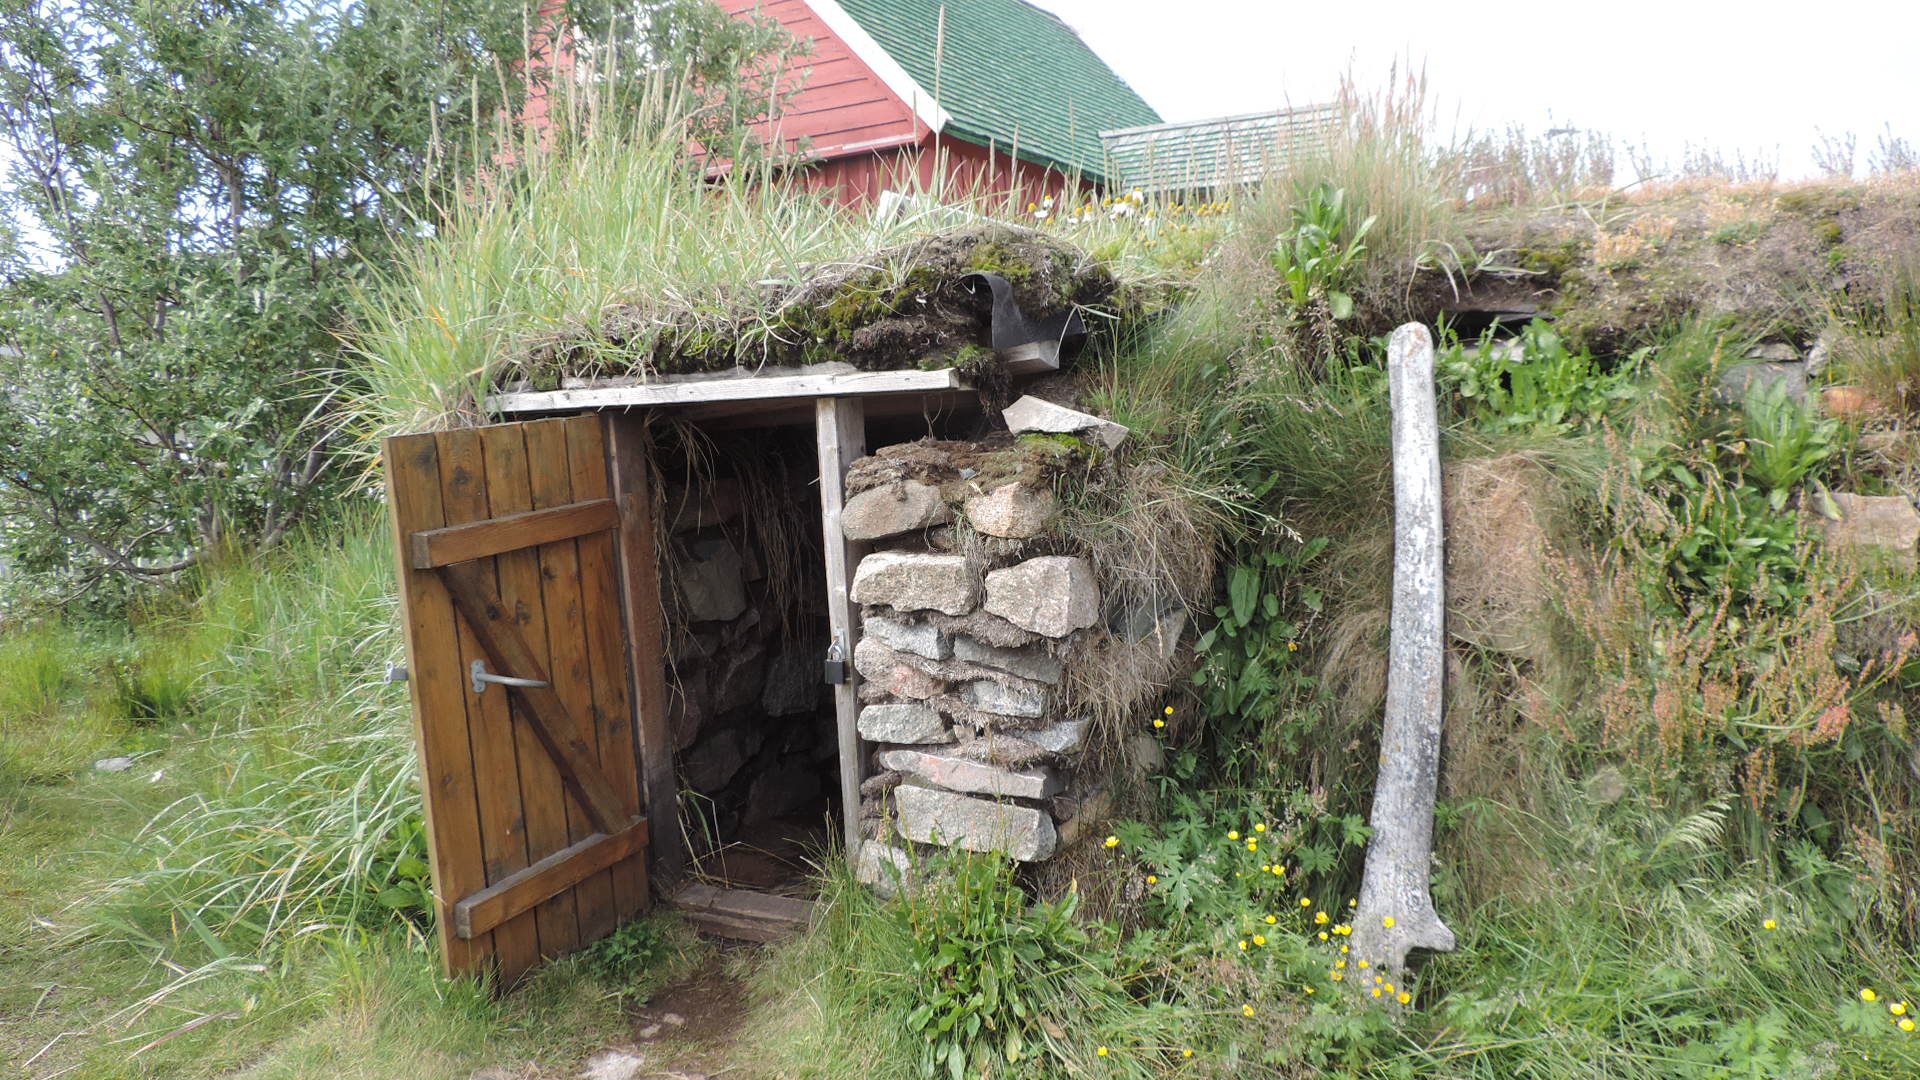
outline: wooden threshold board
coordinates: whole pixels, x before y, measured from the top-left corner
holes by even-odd
[[[811,919],[813,903],[749,890],[723,888],[693,881],[674,893],[673,903],[697,929],[722,937],[760,942],[784,940],[806,929]]]

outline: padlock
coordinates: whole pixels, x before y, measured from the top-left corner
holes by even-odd
[[[830,645],[825,658],[823,676],[825,683],[832,686],[840,686],[848,680],[847,663],[840,641],[836,640]]]

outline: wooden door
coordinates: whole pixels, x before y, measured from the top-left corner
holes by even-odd
[[[631,650],[622,607],[631,601],[618,556],[624,540],[651,539],[645,491],[613,497],[605,423],[596,415],[395,437],[383,446],[399,573],[411,689],[444,967],[450,975],[492,972],[507,986],[539,961],[590,943],[649,906],[646,854],[650,823],[643,815]],[[528,682],[513,686],[490,680],[497,675]],[[655,581],[650,564],[635,580]]]

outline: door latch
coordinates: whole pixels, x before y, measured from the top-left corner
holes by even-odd
[[[848,663],[841,643],[837,638],[830,645],[825,657],[823,676],[826,685],[838,686],[848,682]]]
[[[550,682],[539,680],[494,674],[487,671],[485,659],[475,659],[470,666],[471,686],[474,693],[479,694],[485,691],[489,682],[506,686],[526,688],[550,688]]]

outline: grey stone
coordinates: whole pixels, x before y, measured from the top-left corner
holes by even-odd
[[[1799,363],[1756,361],[1743,361],[1729,366],[1721,373],[1713,392],[1713,399],[1721,405],[1737,406],[1741,404],[1751,386],[1784,382],[1789,399],[1798,402],[1805,401],[1808,393],[1808,375],[1806,365]]]
[[[950,634],[963,634],[990,645],[1005,648],[1022,647],[1038,639],[1039,635],[1020,628],[1000,617],[983,611],[976,611],[966,616],[956,617],[934,612],[928,613],[925,617],[928,623]]]
[[[717,666],[718,676],[714,684],[714,711],[716,715],[722,715],[760,702],[768,666],[764,647],[758,641],[725,653],[725,661]]]
[[[863,638],[855,647],[853,659],[854,667],[868,684],[895,697],[923,700],[939,693],[945,688],[944,682],[905,661],[902,654],[871,638]]]
[[[915,786],[902,786],[894,792],[900,834],[911,841],[937,843],[973,851],[998,851],[1021,861],[1041,861],[1054,853],[1058,836],[1050,816],[1043,811],[1010,803],[999,803],[956,793]]]
[[[790,816],[817,802],[822,795],[821,772],[803,763],[789,763],[781,766],[757,772],[749,786],[746,820],[751,823]]]
[[[579,1074],[580,1080],[638,1080],[646,1071],[648,1067],[646,1060],[627,1050],[609,1049],[590,1057],[584,1064],[583,1071]]]
[[[1023,539],[1038,536],[1052,525],[1058,518],[1057,503],[1052,491],[1031,491],[1016,483],[1008,483],[990,492],[967,499],[964,508],[967,520],[976,531],[997,537]]]
[[[702,671],[681,680],[678,685],[670,689],[668,708],[669,722],[676,752],[683,752],[696,741],[712,716],[711,700]]]
[[[683,759],[682,773],[689,787],[704,793],[711,793],[720,790],[736,775],[746,762],[746,755],[741,735],[736,729],[728,728],[715,733],[697,744]]]
[[[1822,519],[1821,526],[1824,541],[1869,556],[1876,555],[1890,559],[1909,569],[1916,565],[1916,544],[1920,542],[1920,515],[1911,501],[1902,496],[1865,496],[1848,493],[1833,493],[1829,497],[1838,519]]]
[[[1829,328],[1821,331],[1806,357],[1806,369],[1809,376],[1814,377],[1821,375],[1830,364],[1834,348],[1839,341],[1839,336],[1833,329]]]
[[[1105,624],[1114,636],[1129,644],[1152,643],[1161,660],[1171,660],[1177,651],[1180,637],[1187,623],[1187,614],[1179,604],[1171,600],[1156,600],[1113,593],[1106,598]]]
[[[1064,672],[1063,663],[1035,649],[1004,649],[981,643],[969,637],[957,637],[952,642],[953,655],[958,659],[1012,674],[1022,678],[1053,685],[1059,682]]]
[[[982,711],[1006,716],[1030,719],[1042,717],[1045,711],[1045,698],[1041,693],[1009,687],[995,681],[982,679],[967,683],[962,695],[967,704]]]
[[[1063,784],[1051,769],[1007,770],[934,750],[900,749],[881,752],[877,758],[882,767],[918,777],[945,789],[978,794],[1035,799],[1047,798],[1063,790]]]
[[[124,756],[116,756],[97,760],[94,764],[94,769],[101,772],[116,773],[128,771],[134,766],[135,762],[132,757]]]
[[[1091,722],[1085,718],[1060,721],[1045,728],[1021,732],[1021,737],[1047,751],[1058,754],[1072,753],[1081,750]]]
[[[882,615],[866,615],[862,620],[862,632],[875,638],[893,649],[933,660],[945,660],[953,655],[953,644],[949,636],[937,627],[924,623],[911,623]]]
[[[822,658],[826,655],[823,643],[814,643],[790,646],[778,653],[767,667],[765,685],[761,694],[761,706],[767,716],[778,717],[811,712],[818,708],[822,687]]]
[[[1126,427],[1098,417],[1051,403],[1030,395],[1021,397],[1002,412],[1009,430],[1017,434],[1033,432],[1083,435],[1099,442],[1109,450],[1117,448],[1130,432]]]
[[[1748,359],[1780,363],[1790,363],[1799,361],[1801,357],[1797,348],[1787,343],[1775,341],[1762,343],[1752,348],[1747,354]]]
[[[1067,556],[1043,556],[985,575],[986,610],[1030,631],[1056,638],[1093,626],[1100,617],[1100,596],[1090,564],[1083,558]]]
[[[850,540],[878,540],[953,521],[953,514],[934,486],[908,480],[894,482],[861,492],[847,501],[841,512],[842,531]]]
[[[889,606],[901,611],[934,610],[950,615],[965,615],[978,605],[981,593],[981,581],[963,556],[881,552],[864,557],[856,570],[851,589],[851,598],[857,603]]]
[[[948,727],[933,709],[923,704],[878,704],[864,707],[860,712],[857,726],[861,738],[876,743],[919,744],[946,742],[950,737]]]
[[[743,562],[737,550],[726,539],[710,539],[689,545],[689,560],[680,566],[678,583],[691,621],[727,621],[738,617],[747,607]]]
[[[671,531],[678,533],[719,525],[738,517],[744,505],[741,483],[735,478],[719,478],[691,487],[668,487],[665,509],[671,523]]]
[[[856,865],[856,878],[873,889],[875,893],[885,898],[893,898],[903,889],[911,891],[913,887],[912,867],[909,854],[901,848],[876,841],[867,841],[862,843]]]
[[[1124,750],[1128,767],[1137,775],[1144,776],[1159,772],[1165,765],[1165,752],[1159,741],[1152,736],[1141,732],[1129,738],[1125,742]]]

